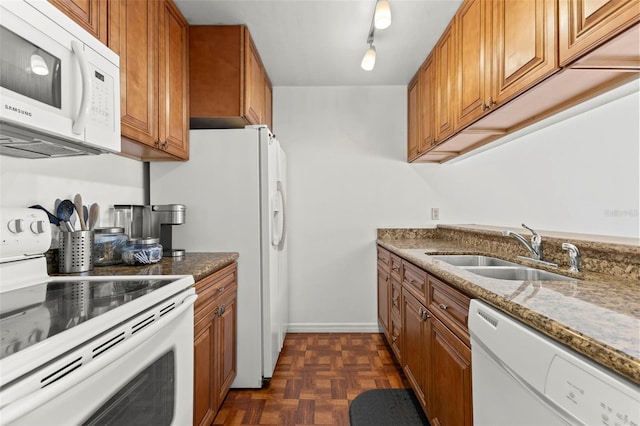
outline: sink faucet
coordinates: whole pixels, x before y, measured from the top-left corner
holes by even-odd
[[[522,227],[528,230],[533,234],[531,238],[531,244],[529,244],[525,238],[519,234],[515,232],[511,231],[503,231],[502,234],[504,236],[509,236],[513,237],[523,244],[531,254],[532,259],[536,260],[541,261],[543,260],[542,255],[542,237],[535,231],[527,226],[523,222]]]
[[[569,272],[579,272],[580,262],[580,252],[578,248],[574,245],[569,243],[563,243],[561,247],[569,252],[570,262]]]

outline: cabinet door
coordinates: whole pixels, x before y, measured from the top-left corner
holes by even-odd
[[[157,24],[158,2],[152,1],[118,0],[112,0],[110,4],[110,20],[114,21],[109,28],[117,28],[117,33],[109,34],[109,47],[120,55],[121,95],[121,131],[123,136],[146,145],[155,147],[158,141],[158,101],[157,96],[158,90],[157,71],[158,49],[158,29]]]
[[[434,129],[435,113],[434,100],[435,102],[435,68],[431,54],[423,64],[420,70],[420,85],[419,102],[418,100],[420,114],[419,121],[420,131],[419,129],[418,154],[422,154],[429,148],[435,144],[435,133]]]
[[[214,378],[215,352],[217,349],[215,345],[216,329],[216,318],[217,314],[215,310],[208,306],[209,313],[206,317],[195,324],[194,329],[194,425],[199,426],[210,425],[213,421],[215,417],[217,407],[214,409],[214,402],[216,398]]]
[[[458,64],[457,69],[458,73],[457,80],[456,125],[461,128],[470,123],[487,111],[487,101],[485,94],[486,79],[488,78],[491,68],[488,60],[486,36],[487,28],[491,27],[487,17],[485,0],[468,0],[461,7],[456,16],[457,46]]]
[[[246,30],[245,39],[246,52],[245,71],[245,116],[251,125],[263,124],[264,114],[265,95],[264,86],[265,82],[264,71],[256,49],[249,35],[248,30]]]
[[[564,66],[593,48],[603,43],[638,20],[640,16],[640,7],[637,0],[559,0],[559,57],[560,65]]]
[[[218,313],[217,323],[216,350],[216,357],[218,358],[215,363],[217,369],[215,390],[217,393],[215,400],[215,411],[219,408],[226,396],[236,375],[236,339],[237,319],[236,290],[234,285],[233,292],[221,303],[222,307]]]
[[[180,158],[188,159],[189,150],[188,139],[189,121],[188,104],[188,83],[189,79],[188,66],[189,62],[188,49],[188,23],[171,0],[165,0],[160,14],[159,37],[159,113],[159,148],[168,152]]]
[[[435,137],[436,143],[439,143],[454,133],[455,98],[456,66],[456,56],[454,39],[453,22],[445,31],[438,42],[435,47],[436,83],[436,106]]]
[[[558,70],[556,27],[556,0],[496,0],[491,2],[493,11],[493,40],[492,44],[494,57],[492,75],[493,86],[489,106],[499,105],[524,91]]]
[[[419,103],[419,82],[420,76],[418,72],[408,86],[408,131],[407,154],[408,160],[410,161],[417,157],[418,153],[418,142],[420,138],[420,126]]]
[[[108,14],[108,0],[48,0],[76,22],[82,27],[106,45],[108,41],[108,26],[107,22]]]
[[[430,325],[428,343],[431,353],[430,359],[431,365],[429,377],[429,397],[430,401],[429,412],[434,424],[472,426],[471,365],[471,350],[436,318],[429,318]]]
[[[424,343],[426,314],[426,309],[414,296],[403,289],[402,294],[403,305],[402,310],[402,355],[403,369],[407,378],[411,384],[418,399],[424,408],[426,407],[425,378],[425,371],[427,364],[427,348]]]
[[[383,329],[385,335],[389,338],[389,321],[390,305],[389,301],[390,297],[390,274],[383,268],[378,265],[378,280],[377,278],[378,286],[378,319],[380,324]]]

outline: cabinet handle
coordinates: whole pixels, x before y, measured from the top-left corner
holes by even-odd
[[[420,308],[419,311],[419,315],[422,319],[424,312],[422,308]]]
[[[392,267],[392,270],[397,271],[399,271],[400,267],[398,266],[396,267]]]
[[[392,336],[392,342],[394,342],[395,343],[397,339],[397,336]]]
[[[386,275],[385,277],[385,281],[388,281],[389,279],[389,275]]]
[[[160,140],[158,140],[160,139],[156,140],[154,144],[156,148],[160,149],[161,148],[160,144]]]
[[[226,308],[224,304],[222,305],[218,308],[217,316],[221,317],[220,316],[225,312]]]
[[[489,106],[488,106],[483,102],[481,106],[481,109],[483,112],[489,109]]]
[[[217,289],[218,292],[223,292],[225,289],[225,287],[223,286]]]
[[[409,278],[409,280],[408,280],[410,284],[413,284],[414,282],[414,280]]]
[[[440,305],[439,303],[439,308],[443,310],[445,310],[449,307],[446,305],[441,303]]]
[[[489,108],[492,108],[498,104],[492,99],[494,98],[490,97],[489,102]]]

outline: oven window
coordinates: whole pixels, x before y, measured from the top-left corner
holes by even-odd
[[[0,48],[1,52],[0,59],[0,86],[9,90],[59,109],[61,108],[61,60],[48,52],[33,44],[4,27],[0,26]]]
[[[152,425],[157,426],[170,425],[174,415],[175,395],[175,371],[174,352],[170,351],[163,355],[125,385],[111,398],[98,409],[83,425],[116,425],[121,426],[132,425]]]

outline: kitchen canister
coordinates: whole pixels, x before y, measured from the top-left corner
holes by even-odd
[[[131,239],[123,250],[122,259],[125,264],[130,265],[135,265],[150,264],[159,262],[163,255],[163,247],[159,242],[159,238],[146,237],[144,238],[135,238]]]
[[[93,260],[94,231],[82,231],[60,232],[60,243],[58,263],[60,273],[73,273],[89,271],[93,269]]]
[[[93,261],[95,266],[101,266],[112,265],[122,263],[122,255],[124,247],[127,246],[128,238],[123,227],[109,227],[107,228],[96,228],[95,231],[93,251]]]

